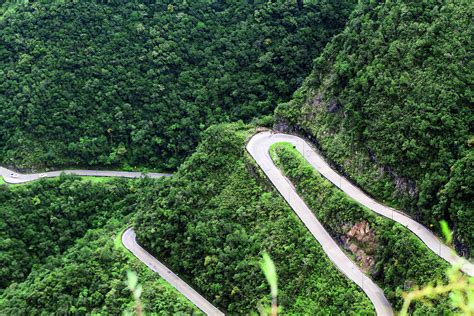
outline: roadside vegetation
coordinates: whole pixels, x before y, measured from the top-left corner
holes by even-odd
[[[461,271],[462,264],[465,260],[464,258],[450,267],[446,272],[448,282],[432,282],[422,287],[416,287],[404,295],[405,297],[403,306],[399,316],[407,316],[409,312],[411,304],[415,301],[422,301],[426,303],[432,303],[440,297],[448,295],[451,305],[462,315],[471,316],[469,315],[474,315],[474,277],[468,276]],[[442,232],[446,240],[447,244],[451,245],[453,238],[452,232],[445,221],[441,221],[440,224]]]
[[[80,238],[61,255],[48,257],[43,265],[35,267],[23,282],[12,284],[1,292],[0,299],[0,311],[1,315],[48,314],[88,314],[93,313],[105,315],[119,315],[125,310],[133,311],[134,301],[126,284],[127,270],[137,271],[144,289],[140,299],[146,311],[167,314],[181,313],[191,315],[203,315],[200,311],[169,284],[137,259],[127,253],[127,249],[114,247],[114,239],[129,217],[119,219],[115,218],[111,220],[103,227],[88,230],[84,237]]]
[[[0,204],[2,208],[0,215],[0,224],[2,228],[0,232],[2,242],[0,286],[4,288],[14,282],[21,282],[27,277],[33,266],[44,263],[48,257],[61,254],[72,245],[90,229],[103,226],[114,213],[123,212],[125,216],[132,208],[125,203],[133,201],[131,196],[133,185],[126,180],[116,178],[112,183],[98,184],[83,181],[78,177],[63,176],[55,179],[46,179],[18,186],[0,186]]]
[[[87,176],[83,176],[82,175],[81,180],[94,183],[106,183],[114,180],[114,177],[103,177]],[[128,181],[133,181],[133,179],[129,179]]]
[[[73,176],[83,181],[97,183],[103,183],[107,182],[112,181],[117,178],[111,177],[106,177],[86,176],[77,176]],[[14,190],[16,186],[28,185],[36,181],[40,181],[41,179],[36,180],[23,183],[15,184],[7,183],[0,175],[0,185],[5,184],[9,185],[12,190]],[[129,181],[133,181],[135,179],[129,179]],[[54,178],[45,178],[49,180]]]
[[[416,236],[403,226],[391,220],[377,214],[359,204],[347,196],[315,170],[290,143],[276,143],[271,148],[271,154],[272,158],[294,185],[298,193],[302,197],[318,219],[330,233],[333,237],[379,285],[383,290],[395,310],[401,309],[403,302],[403,293],[415,287],[426,283],[444,280],[444,274],[449,265],[423,244]],[[419,315],[452,313],[451,308],[446,298],[440,298],[431,307],[420,303],[413,304],[411,311]]]
[[[44,180],[21,186],[0,186],[0,203],[3,207],[0,216],[2,248],[1,264],[2,268],[1,281],[1,288],[5,288],[14,281],[21,281],[27,277],[33,265],[43,263],[45,259],[51,255],[60,254],[82,235],[105,215],[98,212],[99,209],[104,210],[111,208],[111,204],[118,201],[122,194],[111,189],[83,184],[76,179],[62,177],[61,179]]]

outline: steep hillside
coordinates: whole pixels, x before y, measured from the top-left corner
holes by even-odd
[[[166,169],[175,168],[194,148],[200,132],[208,126],[217,122],[241,119],[245,120],[271,113],[277,103],[288,99],[310,71],[311,61],[333,35],[341,30],[353,6],[353,0],[326,1],[322,0],[308,2],[301,7],[290,1],[185,1],[96,1],[35,1],[25,5],[16,4],[0,20],[0,162],[28,168],[69,165],[146,165]],[[5,1],[3,8],[11,1]]]
[[[473,189],[468,177],[472,174],[473,156],[473,143],[472,82],[474,78],[472,34],[474,30],[472,22],[473,3],[460,1],[445,3],[406,1],[380,3],[363,0],[353,13],[344,31],[333,39],[315,61],[314,70],[291,102],[280,104],[276,112],[279,128],[295,130],[308,136],[317,144],[327,157],[367,191],[378,198],[398,205],[416,218],[434,229],[440,219],[447,219],[455,232],[457,250],[468,257],[474,242],[474,218],[472,214]]]
[[[439,219],[446,219],[454,230],[457,251],[471,257],[474,244],[474,159],[473,112],[474,48],[472,44],[474,3],[466,1],[272,0],[10,1],[0,0],[0,164],[33,169],[67,166],[123,167],[140,166],[177,170],[175,176],[160,180],[114,180],[95,184],[73,177],[39,181],[25,186],[7,187],[0,178],[0,314],[120,314],[134,304],[125,283],[127,269],[138,271],[146,311],[168,314],[197,313],[197,308],[120,246],[117,237],[121,229],[133,223],[139,242],[221,310],[231,315],[250,314],[270,303],[269,288],[257,262],[265,251],[275,260],[279,278],[279,305],[284,313],[296,315],[373,315],[375,309],[363,291],[336,269],[317,242],[245,150],[245,143],[258,124],[299,133],[312,140],[333,164],[371,195],[412,215],[416,219],[436,231]],[[403,227],[373,214],[349,199],[310,168],[289,146],[273,146],[273,157],[332,236],[379,285],[396,310],[401,307],[403,291],[442,279],[446,264]],[[431,307],[417,301],[410,310],[415,315],[452,314],[447,297],[440,297]]]
[[[141,262],[127,254],[126,250],[117,248],[114,244],[114,239],[124,224],[123,218],[111,220],[105,227],[91,229],[61,256],[52,256],[47,258],[44,264],[36,267],[23,282],[13,284],[0,293],[0,314],[5,315],[57,314],[80,315],[90,314],[113,315],[119,315],[128,310],[133,310],[133,301],[132,296],[126,284],[126,270],[136,271],[139,277],[139,281],[143,288],[142,301],[147,312],[158,312],[164,314],[202,314],[196,307],[164,280],[150,270]]]
[[[228,314],[246,314],[257,311],[259,303],[269,304],[267,284],[258,264],[262,251],[268,251],[276,262],[279,278],[279,302],[286,314],[374,314],[373,306],[363,292],[339,272],[326,256],[321,247],[282,198],[275,191],[244,149],[245,141],[253,130],[242,124],[216,125],[207,130],[197,150],[180,168],[175,176],[150,188],[141,201],[135,229],[140,243],[176,272],[186,279],[209,300]]]
[[[127,201],[126,197],[130,192],[129,186],[125,180],[107,184],[96,184],[69,177],[62,177],[58,179],[37,182],[14,187],[0,186],[0,237],[1,241],[0,246],[0,290],[15,282],[21,282],[27,277],[33,266],[43,264],[48,257],[61,254],[70,247],[90,229],[102,226],[113,213],[123,212],[124,217],[127,213],[128,207],[123,204]]]
[[[445,281],[444,274],[449,265],[434,253],[415,235],[403,226],[372,211],[362,206],[350,198],[317,172],[291,144],[280,143],[274,145],[271,149],[271,157],[295,186],[299,194],[331,235],[352,257],[381,287],[395,310],[400,310],[404,300],[402,293],[421,286],[429,282]],[[412,306],[411,312],[417,315],[449,314],[453,312],[445,296],[428,306],[420,303]]]

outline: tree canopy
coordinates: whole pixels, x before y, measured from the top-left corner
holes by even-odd
[[[14,5],[0,21],[0,162],[21,167],[56,167],[64,165],[145,165],[165,169],[173,169],[194,150],[201,132],[211,124],[240,119],[249,121],[258,116],[271,114],[277,103],[288,99],[310,71],[312,58],[334,34],[341,30],[353,6],[351,0],[312,1],[301,8],[288,1],[186,1],[43,1]]]
[[[67,314],[82,315],[94,313],[116,315],[131,309],[133,302],[131,294],[126,285],[126,270],[138,271],[139,282],[144,286],[142,299],[147,311],[171,314],[177,313],[198,314],[197,308],[183,296],[120,245],[120,232],[130,223],[136,201],[141,187],[148,186],[147,181],[134,181],[120,180],[97,183],[75,177],[68,176],[57,179],[51,179],[11,188],[4,185],[0,186],[0,228],[0,315],[50,314]]]

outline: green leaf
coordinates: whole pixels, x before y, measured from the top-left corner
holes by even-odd
[[[447,243],[450,244],[452,241],[452,233],[446,221],[445,220],[441,220],[443,221],[440,221],[441,230],[445,238]]]

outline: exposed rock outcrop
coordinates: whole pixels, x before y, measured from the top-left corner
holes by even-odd
[[[345,235],[341,238],[343,242],[345,249],[349,251],[354,254],[356,260],[365,272],[369,272],[374,265],[374,256],[375,250],[377,246],[376,237],[374,231],[370,229],[368,221],[363,220],[363,221],[357,223],[352,226]]]

